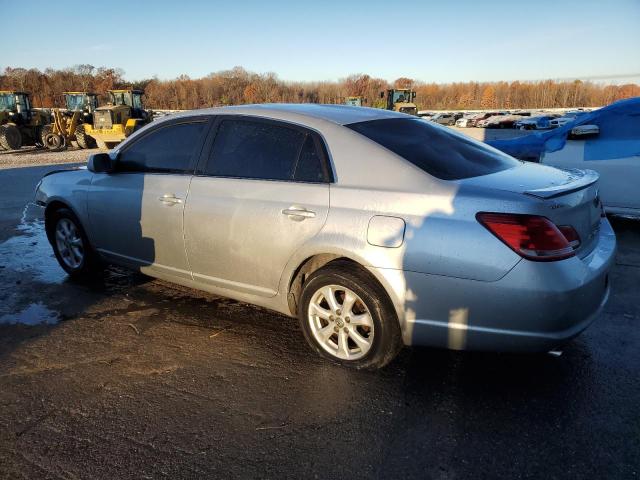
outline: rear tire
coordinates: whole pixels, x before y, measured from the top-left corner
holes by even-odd
[[[71,210],[65,208],[61,208],[52,212],[46,220],[47,234],[57,260],[62,268],[73,278],[84,278],[96,276],[102,272],[102,265],[97,254],[93,249],[80,222]]]
[[[16,126],[11,124],[3,125],[0,131],[0,145],[6,150],[19,150],[22,145],[22,136],[19,130]]]
[[[325,358],[350,368],[375,370],[383,367],[393,360],[402,347],[401,333],[395,311],[384,289],[370,274],[357,265],[342,261],[335,261],[314,272],[304,284],[299,306],[298,316],[304,336],[312,349]]]

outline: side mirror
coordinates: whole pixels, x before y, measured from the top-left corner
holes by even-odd
[[[593,137],[599,135],[599,127],[596,125],[578,125],[580,126],[573,127],[570,132],[568,136],[569,139],[579,139]]]
[[[94,173],[110,173],[114,170],[114,165],[112,160],[109,154],[105,153],[98,153],[90,156],[88,160],[88,164],[87,166],[88,170]]]
[[[416,97],[416,92],[412,92],[412,99],[415,99]]]

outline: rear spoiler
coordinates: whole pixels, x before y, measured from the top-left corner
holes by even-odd
[[[554,185],[544,188],[525,191],[524,194],[543,199],[549,199],[584,189],[597,182],[599,178],[599,174],[593,170],[567,169],[563,169],[569,176],[566,183],[558,185]]]

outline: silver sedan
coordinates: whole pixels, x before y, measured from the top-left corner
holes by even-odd
[[[567,171],[518,161],[486,145],[433,123],[395,112],[358,107],[309,105],[260,105],[191,111],[156,121],[135,133],[111,152],[90,156],[88,168],[47,174],[38,186],[35,202],[44,207],[46,231],[60,265],[72,276],[95,274],[106,263],[124,265],[165,280],[247,302],[299,318],[302,331],[311,348],[328,359],[357,368],[378,368],[390,362],[403,345],[423,345],[456,349],[535,352],[551,350],[577,335],[599,314],[609,294],[608,276],[617,242],[599,201],[597,175],[589,171]]]

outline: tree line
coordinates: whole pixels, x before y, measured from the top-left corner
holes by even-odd
[[[12,89],[30,92],[35,107],[64,107],[63,91],[92,91],[104,96],[108,89],[133,87],[145,89],[147,106],[156,109],[190,109],[214,106],[271,102],[340,104],[348,96],[363,96],[367,106],[384,107],[384,101],[379,97],[380,92],[389,88],[413,88],[417,93],[415,102],[420,110],[550,108],[603,106],[620,99],[640,96],[640,84],[612,85],[579,81],[540,81],[428,83],[404,77],[391,82],[364,74],[354,74],[338,81],[294,82],[280,80],[274,72],[261,74],[248,71],[241,67],[212,73],[202,78],[194,79],[184,75],[170,81],[151,78],[134,82],[126,82],[123,69],[100,67],[85,64],[63,69],[48,68],[44,70],[7,67],[0,75],[0,89]]]

